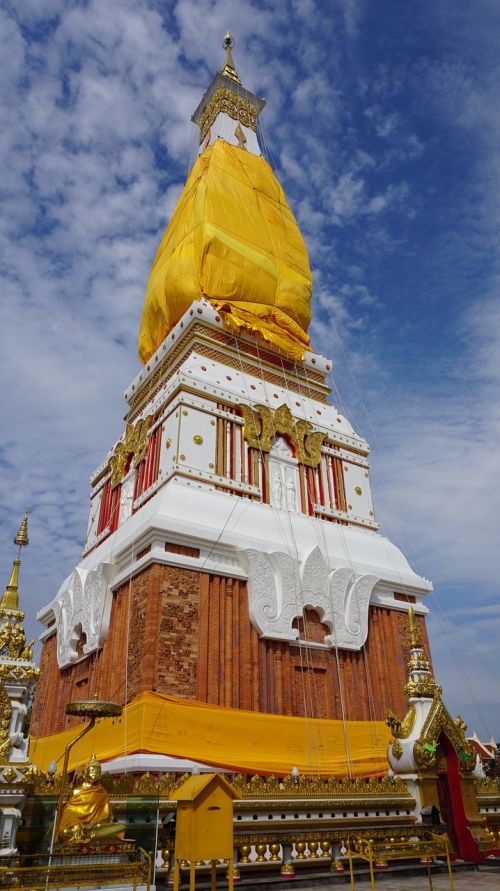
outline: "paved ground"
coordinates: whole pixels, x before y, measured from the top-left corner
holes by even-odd
[[[455,891],[500,891],[500,868],[484,866],[479,871],[463,872],[454,875]],[[379,874],[376,878],[376,886],[382,891],[427,891],[429,887],[428,879],[424,877],[413,878],[407,877],[393,878]],[[450,887],[448,875],[433,875],[432,880],[433,891],[449,891]],[[369,881],[356,882],[356,888],[360,891],[367,891],[370,887]]]

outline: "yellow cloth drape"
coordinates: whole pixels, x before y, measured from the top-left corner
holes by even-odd
[[[146,692],[138,696],[125,708],[121,719],[113,724],[108,720],[101,721],[71,752],[69,768],[73,769],[87,761],[94,751],[101,761],[136,752],[153,753],[190,759],[241,772],[286,775],[296,765],[303,774],[344,776],[349,774],[349,761],[353,775],[380,773],[387,769],[387,746],[391,733],[384,722],[355,721],[347,722],[348,761],[343,721],[294,718],[213,706],[195,701]],[[50,762],[61,758],[65,747],[79,732],[79,726],[62,733],[30,740],[30,758],[44,772]]]
[[[312,280],[307,251],[299,229],[282,189],[268,163],[262,158],[219,139],[199,156],[192,169],[160,245],[149,277],[139,335],[139,355],[142,362],[147,362],[173,326],[194,300],[204,296],[218,309],[228,327],[235,332],[242,328],[256,332],[294,358],[301,359],[309,343],[307,331],[310,320]]]

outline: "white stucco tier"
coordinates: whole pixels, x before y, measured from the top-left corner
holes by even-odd
[[[310,352],[303,363],[291,363],[275,350],[248,337],[228,335],[217,312],[204,299],[192,305],[124,394],[129,406],[129,427],[92,477],[91,504],[87,538],[81,561],[39,618],[47,627],[44,635],[58,632],[58,664],[65,667],[78,659],[78,643],[84,634],[83,655],[95,651],[107,639],[112,591],[152,562],[186,567],[248,580],[250,618],[261,636],[294,641],[298,635],[292,621],[307,605],[316,608],[330,632],[321,646],[359,650],[367,639],[369,603],[405,610],[408,604],[393,595],[409,594],[416,598],[415,612],[428,612],[421,599],[432,589],[431,583],[415,573],[400,550],[379,532],[372,503],[369,474],[369,446],[337,409],[325,402],[331,361]],[[138,492],[134,460],[123,465],[124,475],[113,483],[117,495],[114,525],[102,526],[103,498],[110,498],[113,455],[138,447],[132,438],[140,420],[149,423],[144,450],[155,436],[155,471],[145,488]],[[251,448],[251,422],[241,406],[252,410],[252,417],[272,419],[268,447]],[[316,456],[305,468],[299,440],[316,437]],[[199,556],[184,556],[165,549],[166,542],[199,550]]]

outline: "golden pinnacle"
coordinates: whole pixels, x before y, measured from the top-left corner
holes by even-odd
[[[27,507],[19,529],[16,535],[13,543],[19,547],[23,547],[29,545],[28,528],[28,516],[29,510]]]
[[[1,599],[0,604],[0,610],[5,609],[13,611],[19,611],[19,596],[18,591],[19,569],[21,564],[19,559],[13,561],[13,567],[10,579]]]
[[[234,39],[228,30],[223,40],[222,45],[226,53],[225,64],[221,71],[222,74],[237,83],[241,85],[241,81],[238,76],[232,56],[232,49],[234,46]]]

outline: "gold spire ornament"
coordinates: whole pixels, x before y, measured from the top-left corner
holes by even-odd
[[[421,639],[413,608],[414,607],[410,606],[408,611],[409,627],[411,638],[411,645],[412,649],[417,648],[422,648],[422,643]]]
[[[21,548],[27,546],[29,542],[28,531],[28,510],[26,510],[18,532],[15,537],[14,543],[18,548],[18,556],[13,562],[13,567],[9,581],[0,601],[0,656],[4,655],[11,659],[18,659],[31,662],[34,640],[27,644],[23,626],[24,614],[19,607],[19,572],[21,564],[20,555]]]
[[[28,529],[28,517],[29,509],[27,508],[18,531],[14,539],[14,543],[18,548],[18,553],[17,558],[13,562],[13,567],[10,579],[0,602],[0,610],[4,609],[14,611],[19,611],[19,596],[18,589],[19,571],[21,563],[20,558],[20,550],[29,544]]]
[[[220,73],[241,85],[241,81],[237,73],[232,56],[232,49],[234,46],[234,39],[228,30],[223,40],[222,45],[226,54],[225,63],[223,67],[220,71]]]
[[[19,569],[22,562],[18,559],[14,559],[13,564],[12,573],[6,588],[2,596],[0,603],[0,610],[4,610],[19,611],[19,596],[18,589]]]
[[[442,691],[442,689],[435,681],[430,663],[425,654],[418,626],[413,608],[410,606],[408,612],[408,622],[411,638],[411,647],[408,665],[409,673],[409,679],[404,689],[406,694],[411,697],[432,697],[439,696]]]
[[[28,529],[28,521],[29,507],[26,510],[19,529],[15,537],[14,542],[19,548],[27,546],[29,544]]]

